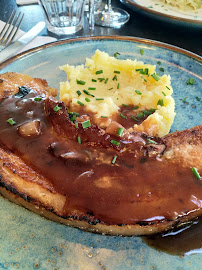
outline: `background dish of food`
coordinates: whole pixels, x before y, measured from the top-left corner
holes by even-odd
[[[154,18],[165,21],[169,23],[172,23],[183,26],[199,28],[202,28],[202,8],[198,9],[194,9],[190,7],[189,7],[184,10],[182,10],[177,7],[175,7],[160,0],[121,0],[121,2],[125,4],[129,7],[137,11]]]
[[[92,234],[49,221],[0,197],[0,213],[1,221],[0,225],[1,235],[0,247],[1,251],[0,268],[4,269],[83,269],[93,270],[98,269],[121,269],[161,269],[176,270],[180,268],[196,270],[200,269],[201,263],[201,254],[194,251],[192,256],[175,256],[153,249],[146,245],[141,237],[114,237]],[[50,86],[59,88],[59,82],[65,80],[66,76],[58,67],[67,63],[74,65],[83,64],[86,57],[91,57],[97,48],[113,55],[117,52],[121,53],[119,57],[123,59],[127,58],[141,60],[146,63],[156,64],[159,74],[171,74],[171,81],[174,92],[174,97],[176,104],[176,116],[171,131],[180,130],[200,124],[202,114],[201,107],[201,83],[202,77],[201,70],[202,58],[184,50],[162,43],[143,39],[128,37],[90,37],[71,40],[66,40],[42,46],[24,53],[11,59],[0,66],[2,73],[9,71],[22,72],[34,77],[46,78]],[[192,232],[189,241],[201,238]],[[192,249],[196,249],[200,246],[193,246]],[[181,253],[180,246],[177,252]]]

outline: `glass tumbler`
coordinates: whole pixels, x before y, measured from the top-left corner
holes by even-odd
[[[43,11],[46,20],[47,28],[49,31],[57,35],[68,35],[73,34],[82,29],[83,25],[83,19],[86,0],[38,0],[39,3]]]

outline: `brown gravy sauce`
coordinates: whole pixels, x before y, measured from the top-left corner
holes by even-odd
[[[83,129],[80,122],[78,128],[70,121],[64,105],[60,102],[42,97],[41,101],[35,101],[36,93],[32,91],[23,98],[14,96],[4,100],[0,105],[0,144],[7,149],[18,155],[35,170],[47,178],[53,190],[65,195],[67,199],[63,215],[71,216],[78,210],[85,215],[87,213],[106,224],[135,224],[139,222],[151,222],[169,220],[181,215],[187,214],[191,211],[198,211],[200,202],[202,198],[202,185],[197,181],[189,168],[183,168],[177,163],[171,163],[161,159],[161,155],[155,154],[150,159],[146,152],[152,147],[148,145],[147,138],[134,133],[130,138],[121,138],[101,132],[103,131],[93,124],[90,128]],[[19,133],[19,127],[32,120],[40,122],[40,135],[24,137]],[[16,123],[12,126],[6,121],[11,117]],[[111,144],[111,139],[121,142],[118,146]],[[61,106],[59,111],[53,111],[56,105]],[[111,164],[115,156],[117,157],[115,164]],[[78,137],[81,137],[81,144],[78,143]]]
[[[195,254],[202,253],[202,218],[199,218],[199,219],[193,222],[194,223],[186,227],[170,232],[164,233],[166,234],[155,235],[147,237],[142,237],[143,240],[151,247],[164,252],[174,255],[190,255]]]

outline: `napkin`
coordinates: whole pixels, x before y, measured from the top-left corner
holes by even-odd
[[[20,53],[24,51],[28,50],[32,48],[34,48],[38,46],[43,45],[47,43],[49,43],[57,40],[58,39],[48,36],[38,36],[35,38],[20,51],[17,53]],[[15,40],[21,37],[25,32],[19,29],[16,36],[14,40]],[[5,24],[6,23],[0,20],[0,33],[3,28]]]
[[[38,1],[36,0],[16,0],[17,5],[26,5],[38,3]]]

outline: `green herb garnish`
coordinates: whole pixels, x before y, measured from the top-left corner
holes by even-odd
[[[150,139],[147,139],[148,142],[152,144],[156,144],[156,142]]]
[[[108,81],[108,78],[106,78],[104,82],[106,85]]]
[[[95,72],[96,76],[98,74],[102,74],[103,72],[103,70],[99,70]]]
[[[162,93],[165,97],[166,96],[165,92],[162,91]]]
[[[160,79],[160,77],[156,74],[154,73],[150,75],[157,81],[161,80]]]
[[[131,116],[132,119],[136,121],[138,121],[138,119],[133,116]]]
[[[86,102],[90,102],[91,100],[87,97],[85,98]]]
[[[117,146],[121,143],[115,140],[110,140],[111,143]]]
[[[115,52],[117,53],[114,53],[114,57],[117,58],[119,54],[120,56],[120,53],[119,52]]]
[[[62,109],[61,108],[61,106],[60,108],[57,104],[53,109],[56,113],[57,112]]]
[[[78,128],[78,122],[75,122],[75,127]]]
[[[78,100],[77,103],[82,106],[84,106],[84,102],[83,104],[82,102]]]
[[[94,87],[88,87],[88,90],[96,90],[96,88]]]
[[[78,138],[78,143],[81,144],[81,137],[79,135],[78,137],[77,140]]]
[[[124,129],[119,127],[117,131],[117,135],[121,137],[122,137],[124,130]]]
[[[40,97],[35,97],[34,100],[37,101],[41,101],[43,99]]]
[[[115,76],[111,79],[114,81],[115,79],[117,82],[117,75],[113,75]]]
[[[85,85],[86,82],[81,80],[77,80],[79,79],[76,80],[77,84],[81,85]]]
[[[120,85],[118,82],[117,87],[118,90],[120,86]]]
[[[76,92],[78,95],[79,96],[82,94],[80,90],[77,90]]]
[[[104,100],[104,98],[96,98],[96,100]]]
[[[140,54],[143,55],[144,55],[144,50],[142,49],[140,49]]]
[[[135,110],[139,108],[139,106],[135,106],[131,109],[134,110]]]
[[[158,69],[162,72],[164,72],[164,68],[162,67],[161,67]]]
[[[197,180],[201,180],[201,177],[196,168],[192,167],[194,168],[191,168],[192,171]]]
[[[83,129],[87,128],[91,126],[90,120],[88,120],[83,122],[82,121],[82,125]]]
[[[119,74],[120,74],[120,71],[116,71],[115,69],[114,73]]]
[[[17,123],[12,119],[14,118],[10,118],[6,121],[11,125],[15,125]]]
[[[96,79],[92,79],[92,82],[97,82],[97,80]]]
[[[186,82],[187,85],[191,85],[195,84],[195,80],[191,77],[192,78],[189,78]]]
[[[120,113],[120,117],[124,119],[127,119],[126,115],[125,117],[122,113]]]
[[[139,95],[143,94],[138,90],[135,90],[135,92]]]
[[[157,105],[164,106],[164,104],[163,99],[159,99],[157,103]]]
[[[142,112],[138,112],[140,113],[137,113],[136,117],[139,119],[143,118],[144,117],[144,113]]]
[[[200,98],[196,96],[197,97],[195,97],[197,101],[198,101],[202,100]]]
[[[94,97],[96,97],[90,93],[86,90],[83,90],[83,92],[87,95]]]
[[[112,163],[113,165],[116,161],[117,158],[116,154],[113,158]]]

